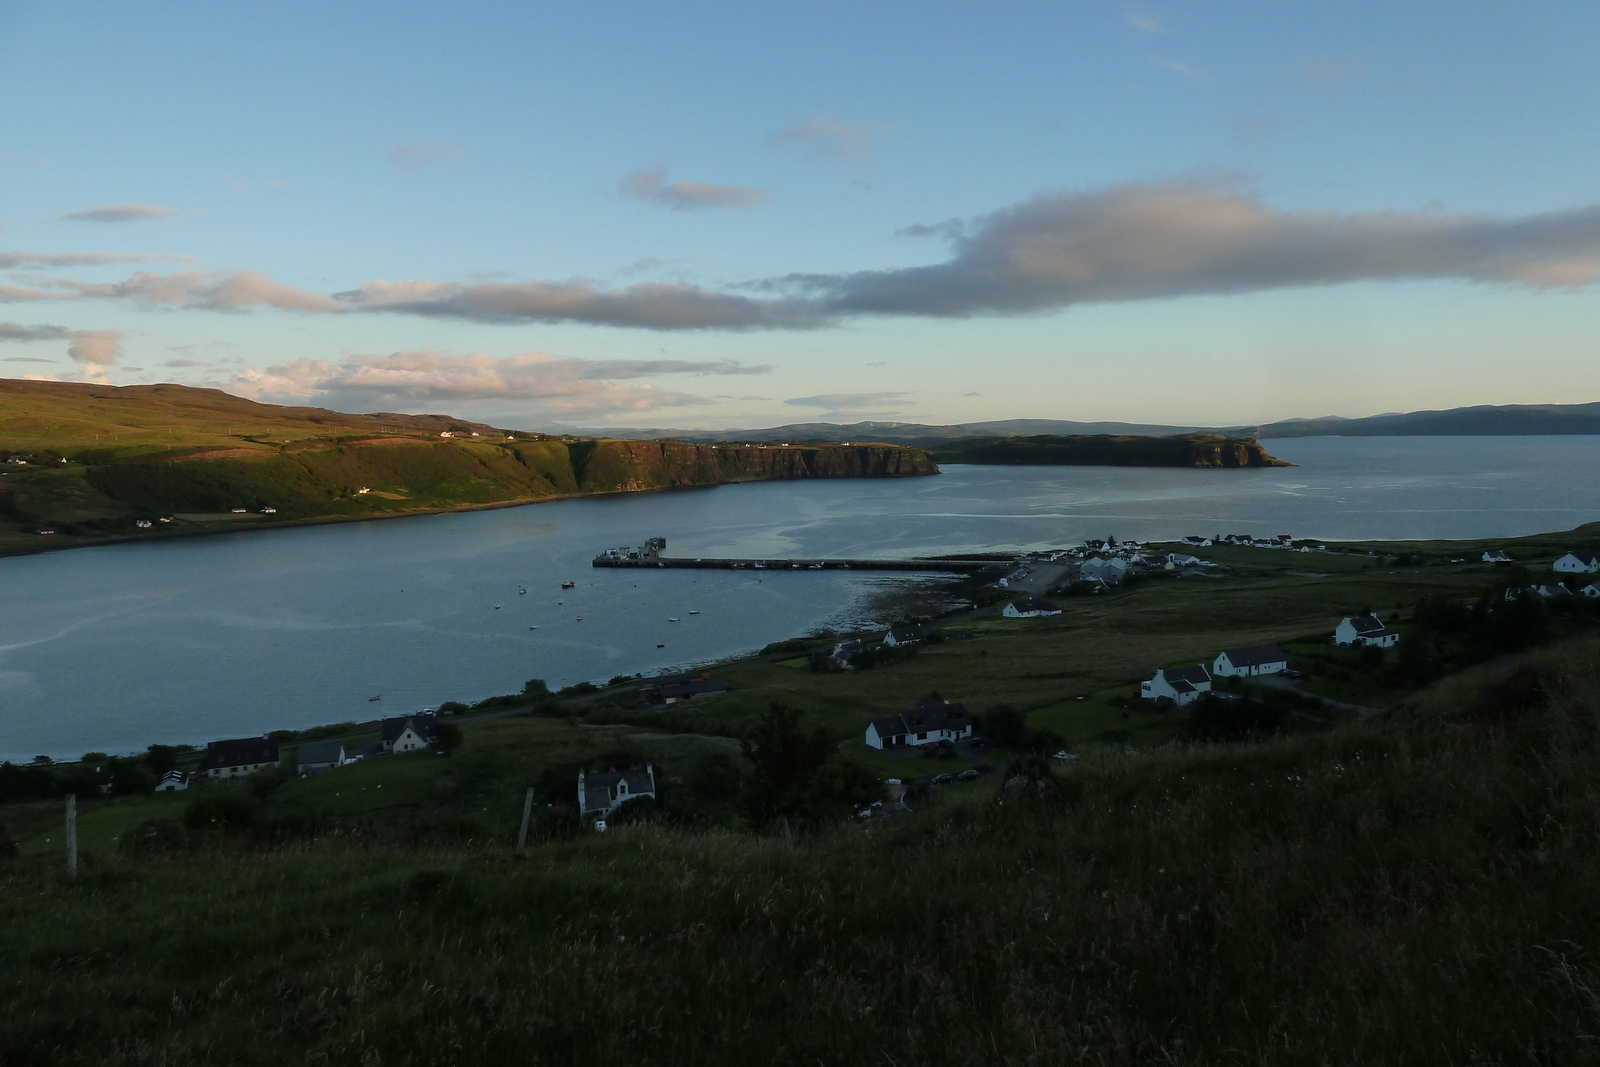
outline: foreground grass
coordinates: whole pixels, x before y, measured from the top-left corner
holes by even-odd
[[[954,790],[913,816],[796,840],[639,828],[534,848],[521,860],[505,848],[413,851],[366,834],[271,850],[222,845],[198,854],[136,860],[94,853],[74,888],[46,856],[0,866],[0,1063],[1021,1063],[1344,1064],[1591,1063],[1600,1060],[1594,886],[1600,885],[1600,703],[1587,682],[1600,668],[1600,648],[1593,641],[1544,653],[1542,700],[1485,719],[1483,694],[1512,664],[1464,676],[1384,719],[1253,745],[1089,755],[1061,781],[1067,798],[1054,803]]]

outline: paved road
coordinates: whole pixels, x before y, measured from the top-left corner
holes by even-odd
[[[1292,692],[1302,696],[1321,700],[1324,704],[1361,713],[1368,713],[1376,709],[1369,707],[1340,701],[1303,690],[1293,680],[1277,675],[1266,675],[1253,678],[1253,682],[1266,686]]]

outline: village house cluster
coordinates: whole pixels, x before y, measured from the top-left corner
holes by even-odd
[[[437,719],[431,712],[385,718],[380,722],[380,739],[362,746],[349,748],[341,741],[312,741],[300,743],[297,749],[294,772],[301,777],[330,770],[373,757],[425,750],[432,744]],[[282,744],[269,736],[209,742],[198,768],[192,771],[172,770],[163,775],[154,790],[158,792],[180,791],[195,784],[238,780],[260,771],[282,765]]]

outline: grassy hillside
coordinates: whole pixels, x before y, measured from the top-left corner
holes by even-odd
[[[1382,716],[1320,732],[1251,743],[1102,751],[1055,775],[1053,799],[1034,799],[984,783],[949,788],[908,816],[793,838],[645,825],[537,843],[521,858],[510,847],[515,805],[492,835],[467,842],[359,828],[288,841],[223,835],[178,851],[94,849],[76,888],[64,884],[54,850],[0,865],[0,1058],[9,1063],[640,1063],[1571,1064],[1595,1062],[1600,806],[1600,706],[1589,680],[1600,668],[1600,649],[1592,639],[1455,677]],[[467,779],[471,761],[507,739],[486,732],[451,760],[400,756],[355,770]],[[311,780],[315,788],[374,798],[378,781],[355,774]],[[1509,677],[1534,678],[1530,699],[1504,700]]]
[[[633,491],[765,479],[895,476],[938,473],[922,451],[886,445],[748,446],[594,440],[509,432],[442,416],[350,415],[319,409],[262,405],[220,392],[176,386],[116,387],[0,380],[0,460],[26,460],[0,466],[0,551],[36,549],[56,544],[295,521],[360,518],[399,513],[536,501],[564,495]]]
[[[1158,437],[1122,435],[1042,435],[960,439],[935,446],[930,450],[936,462],[955,463],[1029,465],[1089,465],[1205,467],[1254,467],[1291,465],[1267,454],[1257,441],[1247,438],[1230,438],[1199,434]]]

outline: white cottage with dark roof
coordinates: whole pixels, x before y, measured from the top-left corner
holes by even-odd
[[[1241,649],[1226,650],[1218,654],[1213,663],[1212,674],[1218,676],[1255,676],[1279,673],[1287,669],[1287,658],[1277,645],[1267,645]]]
[[[652,764],[643,769],[633,768],[621,770],[614,769],[603,772],[580,771],[578,778],[578,798],[581,812],[585,814],[594,813],[604,818],[625,803],[643,797],[656,798],[656,784]]]
[[[278,741],[263,737],[208,742],[201,772],[207,777],[214,779],[244,776],[277,764],[280,760],[280,747]]]
[[[1375,615],[1369,614],[1358,617],[1346,617],[1335,630],[1335,643],[1341,646],[1352,647],[1371,647],[1386,648],[1397,644],[1401,638],[1398,633],[1387,630]]]
[[[1202,664],[1190,667],[1157,670],[1152,679],[1141,683],[1141,698],[1148,700],[1167,699],[1180,706],[1188,704],[1199,698],[1201,694],[1211,691],[1212,681]]]
[[[1600,554],[1592,550],[1576,550],[1565,554],[1554,562],[1552,569],[1558,572],[1569,573],[1593,573],[1600,572]]]
[[[866,731],[865,744],[876,749],[936,744],[946,741],[954,743],[971,737],[973,728],[972,720],[963,705],[927,697],[913,707],[896,715],[871,721]]]

